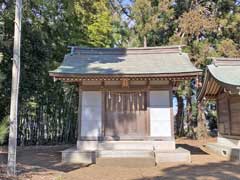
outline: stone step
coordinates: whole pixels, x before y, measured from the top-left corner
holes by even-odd
[[[156,151],[155,154],[155,158],[156,164],[159,164],[167,162],[187,162],[185,163],[191,162],[191,156],[190,151],[187,150],[182,148],[177,148],[176,150],[172,151]]]
[[[109,141],[107,142],[102,142],[98,144],[98,150],[133,150],[137,149],[142,150],[153,150],[154,148],[154,143],[150,142],[141,142],[123,141]]]
[[[97,151],[96,154],[96,164],[104,167],[105,166],[124,167],[129,167],[133,168],[142,167],[150,167],[155,166],[155,161],[154,152],[151,150],[104,150],[102,151]]]
[[[77,146],[78,149],[81,150],[137,150],[154,150],[158,149],[165,150],[174,150],[175,148],[175,142],[173,141],[78,141]]]
[[[96,153],[93,151],[81,151],[79,150],[75,147],[71,148],[61,151],[62,155],[62,162],[64,163],[81,164],[92,164],[96,163]]]
[[[150,150],[146,151],[148,150],[103,150],[101,151],[97,151],[96,153],[96,157],[99,158],[147,158],[151,157],[149,158],[154,158],[154,152]]]
[[[62,151],[62,161],[66,163],[80,163],[89,164],[96,163],[102,165],[110,166],[112,165],[128,167],[132,166],[133,167],[141,167],[152,166],[156,164],[160,164],[164,162],[190,162],[191,160],[190,152],[189,151],[182,148],[178,148],[174,150],[168,151],[163,151],[141,150],[137,150],[139,149],[131,150],[113,150],[91,151],[83,151],[76,148],[71,148],[66,150]]]

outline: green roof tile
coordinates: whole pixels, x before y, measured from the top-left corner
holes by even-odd
[[[126,49],[122,48],[76,48],[69,54],[65,55],[63,63],[55,70],[49,72],[52,74],[77,74],[81,75],[92,74],[106,75],[123,74],[148,74],[183,73],[187,73],[200,72],[202,71],[194,67],[186,53],[182,53],[179,49],[179,47],[165,46],[167,47],[139,48]]]

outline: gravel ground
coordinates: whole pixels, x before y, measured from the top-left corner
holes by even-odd
[[[18,150],[18,166],[18,178],[7,178],[4,176],[6,165],[7,154],[4,150],[0,150],[0,180],[6,180],[16,179],[23,180],[89,180],[171,180],[183,180],[187,179],[192,180],[235,180],[240,179],[240,162],[231,162],[224,158],[210,153],[202,146],[208,142],[205,140],[200,141],[181,139],[177,139],[177,146],[180,146],[191,151],[192,155],[192,162],[184,164],[166,163],[161,164],[155,167],[143,168],[106,167],[101,167],[97,165],[86,166],[82,165],[70,165],[62,164],[60,151],[67,148],[67,146],[35,147],[27,147]],[[214,141],[214,139],[210,139],[207,141]]]

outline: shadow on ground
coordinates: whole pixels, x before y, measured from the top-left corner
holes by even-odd
[[[213,163],[209,163],[201,165],[186,165],[186,164],[174,166],[175,167],[169,167],[162,170],[164,175],[161,176],[145,177],[131,180],[239,180],[240,178],[240,168],[238,168],[240,164],[239,162],[220,161],[222,162]]]
[[[206,155],[209,153],[207,153],[200,148],[201,147],[194,146],[187,144],[176,144],[176,148],[182,147],[183,148],[189,151],[190,151],[191,155]]]
[[[87,167],[90,165],[82,164],[65,164],[61,162],[61,151],[70,147],[71,146],[65,147],[67,146],[51,146],[49,147],[40,147],[42,148],[32,147],[33,148],[28,147],[17,151],[17,167],[18,173],[19,175],[30,172],[32,173],[41,172],[45,172],[50,170],[63,172],[67,172],[75,170],[81,168]],[[6,168],[7,160],[7,154],[6,152],[2,153],[0,151],[0,171],[2,168],[2,170]]]

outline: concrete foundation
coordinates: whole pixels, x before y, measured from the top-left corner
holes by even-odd
[[[225,157],[230,160],[240,160],[240,140],[236,139],[234,139],[223,137],[218,137],[217,139],[217,143],[210,143],[206,145],[206,148],[213,152],[214,153]]]
[[[240,147],[240,140],[239,139],[235,139],[222,137],[217,137],[217,141],[220,145],[229,146],[236,146]]]
[[[240,147],[238,146],[233,146],[223,145],[219,143],[210,143],[212,144],[207,144],[206,147],[208,149],[214,153],[225,157],[229,159],[230,160],[240,160]]]
[[[183,162],[190,163],[191,161],[191,156],[190,151],[187,150],[183,148],[177,148],[176,150],[172,151],[156,151],[155,154],[155,158],[156,164],[162,163],[165,162]]]
[[[83,147],[73,148],[62,151],[62,158],[63,162],[68,163],[98,164],[109,166],[116,165],[114,166],[135,167],[140,167],[153,166],[163,162],[190,162],[191,160],[190,152],[182,148],[175,149],[175,141],[167,142],[155,141],[138,141],[134,142],[128,141],[109,141],[105,142],[89,141],[79,141],[77,145],[84,145]],[[162,147],[161,145],[166,146]]]
[[[81,151],[76,148],[72,148],[62,151],[62,162],[67,163],[80,164],[78,163],[85,164],[92,164],[96,163],[96,153],[93,151]]]
[[[175,142],[174,140],[172,140],[167,141],[77,141],[77,149],[83,151],[87,151],[106,150],[134,150],[138,149],[145,150],[153,150],[162,151],[175,150]]]

